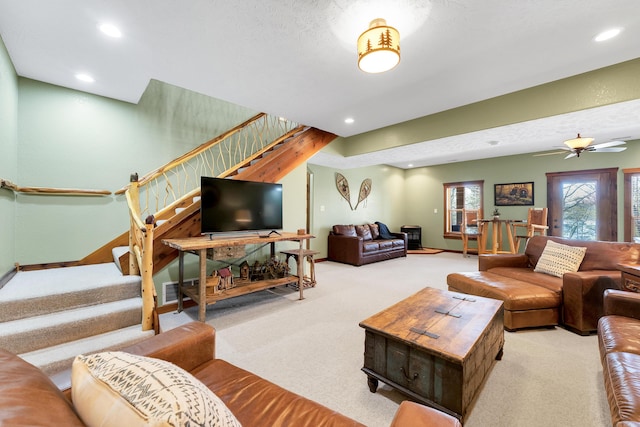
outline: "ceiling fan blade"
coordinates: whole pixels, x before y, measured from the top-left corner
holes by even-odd
[[[624,141],[609,141],[611,142],[607,142],[593,145],[591,147],[597,150],[601,149],[602,148],[612,147],[621,145],[625,145],[627,143]]]
[[[568,159],[574,157],[578,156],[577,155],[577,153],[575,152],[573,152],[569,154],[563,159]]]
[[[597,152],[620,152],[626,150],[627,147],[611,147],[609,148],[596,148],[593,150],[590,151]]]
[[[534,157],[542,156],[546,156],[559,154],[563,154],[566,152],[562,151],[556,151],[554,152],[549,152],[543,153],[533,154]]]

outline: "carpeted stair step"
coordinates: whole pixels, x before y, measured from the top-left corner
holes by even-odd
[[[73,341],[114,330],[134,325],[141,325],[142,315],[142,297],[137,297],[124,300],[106,303],[38,316],[6,322],[0,324],[0,346],[16,354],[25,353],[67,342]]]
[[[136,343],[154,335],[154,330],[142,331],[142,326],[139,324],[74,341],[26,353],[20,354],[23,359],[44,371],[56,384],[61,390],[70,387],[70,368],[75,357],[80,354],[89,354],[104,351],[115,351]]]
[[[130,275],[122,275],[115,263],[105,263],[92,265],[19,272],[0,290],[0,322],[6,322],[90,305],[102,302],[108,302],[140,296],[141,281],[140,276]],[[0,328],[4,329],[1,323]]]
[[[127,246],[120,246],[112,248],[112,254],[114,262],[120,272],[122,273],[121,261],[122,262],[127,262],[129,258],[122,258],[124,255],[129,253],[129,247]]]

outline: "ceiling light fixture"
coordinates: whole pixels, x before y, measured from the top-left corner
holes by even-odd
[[[616,28],[608,30],[602,32],[597,35],[594,39],[596,42],[600,42],[608,40],[615,37],[620,34],[621,30],[620,28]]]
[[[93,77],[87,74],[83,73],[79,73],[75,75],[76,79],[88,83],[92,83],[96,80]]]
[[[347,124],[351,124],[354,123],[354,119],[352,118],[347,118],[343,121]]]
[[[565,144],[570,148],[574,150],[577,149],[582,150],[589,146],[594,140],[594,138],[585,138],[581,137],[579,133],[578,133],[576,138],[564,141]]]
[[[363,32],[359,37],[357,42],[358,54],[358,67],[363,71],[369,73],[381,73],[392,69],[400,62],[400,36],[398,30],[387,25],[385,19],[379,18],[371,21],[369,29]]]
[[[112,24],[106,23],[104,23],[98,26],[101,32],[110,37],[117,38],[121,38],[122,34],[119,28]]]

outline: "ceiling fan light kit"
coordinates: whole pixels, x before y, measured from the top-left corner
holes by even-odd
[[[590,144],[595,140],[589,137],[585,138],[578,134],[576,138],[564,141],[565,146],[558,147],[565,151],[535,154],[533,156],[545,156],[565,153],[569,150],[569,154],[564,158],[567,159],[574,157],[580,157],[580,154],[584,152],[621,152],[627,149],[620,145],[626,145],[625,141],[616,140],[593,145]]]
[[[580,149],[584,150],[586,148],[594,141],[594,138],[584,138],[578,133],[576,138],[564,141],[564,142],[567,146],[573,150]]]
[[[576,138],[564,141],[565,145],[570,148],[564,148],[565,150],[571,152],[564,158],[566,159],[574,157],[580,157],[580,154],[584,152],[620,152],[626,150],[626,147],[618,147],[621,145],[625,145],[626,141],[611,141],[594,145],[591,145],[595,138],[582,138],[579,133]]]

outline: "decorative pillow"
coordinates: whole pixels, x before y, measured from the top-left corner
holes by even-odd
[[[534,271],[544,273],[558,277],[562,277],[566,272],[577,272],[586,252],[587,247],[582,247],[570,246],[557,243],[551,240],[548,240]]]
[[[379,232],[379,228],[377,224],[368,224],[372,237],[372,239],[376,239],[380,236]]]
[[[368,224],[363,224],[365,225],[357,225],[355,226],[356,232],[357,235],[363,238],[363,240],[372,240],[372,235],[369,228]]]
[[[354,225],[335,225],[334,224],[333,229],[334,234],[338,235],[351,236],[355,237],[356,235],[356,231]]]
[[[78,355],[72,364],[72,400],[77,411],[84,423],[89,427],[132,426],[176,427],[181,426],[241,426],[236,418],[216,395],[188,372],[169,362],[122,352],[105,352],[86,356]]]

